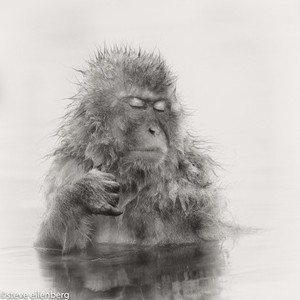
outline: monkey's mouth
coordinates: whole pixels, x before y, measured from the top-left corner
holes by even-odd
[[[134,152],[159,152],[164,153],[164,152],[161,148],[155,147],[151,147],[153,148],[147,148],[137,149],[131,150]]]
[[[154,154],[159,155],[165,155],[167,151],[168,150],[160,147],[151,147],[149,148],[134,149],[131,151],[137,154],[141,154],[143,153],[147,155],[147,154],[152,155],[150,154],[156,155]]]
[[[154,161],[158,161],[162,159],[165,156],[166,152],[164,149],[158,147],[155,147],[151,148],[147,148],[135,149],[131,151],[131,157],[138,159],[149,160]]]

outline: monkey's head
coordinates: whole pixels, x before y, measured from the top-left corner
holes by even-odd
[[[180,121],[182,114],[181,107],[176,98],[175,79],[161,57],[154,54],[148,54],[123,47],[98,52],[95,59],[89,63],[89,68],[82,72],[84,76],[81,89],[76,99],[74,108],[69,117],[68,126],[63,128],[68,131],[68,143],[72,143],[76,155],[80,154],[86,160],[92,161],[93,167],[97,167],[110,172],[115,169],[119,172],[153,172],[162,168],[166,164],[170,165],[175,164],[183,143],[180,131]]]

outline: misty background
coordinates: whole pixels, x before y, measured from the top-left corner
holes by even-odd
[[[42,158],[55,146],[55,138],[51,137],[65,111],[68,100],[62,100],[75,95],[77,88],[74,83],[81,77],[73,69],[84,68],[97,47],[122,43],[152,51],[159,51],[165,58],[178,78],[179,97],[189,113],[189,126],[192,131],[208,142],[212,149],[212,155],[224,169],[220,173],[230,210],[238,224],[262,228],[268,232],[268,238],[259,235],[242,241],[236,253],[232,250],[231,274],[235,274],[241,267],[261,268],[258,274],[227,278],[234,286],[230,299],[242,299],[240,292],[246,290],[249,299],[259,299],[254,296],[259,293],[262,299],[278,299],[290,290],[290,299],[299,294],[296,290],[300,260],[297,255],[300,249],[299,191],[300,163],[300,1],[268,0],[240,1],[236,0],[144,1],[133,0],[69,1],[13,1],[1,1],[0,8],[0,205],[1,216],[0,225],[1,243],[28,243],[34,240],[36,230],[41,217],[43,202],[40,186],[44,175],[50,163]],[[15,213],[17,207],[22,207],[26,213],[26,217],[21,213]],[[18,235],[19,228],[28,228],[27,234]],[[271,291],[278,283],[281,291]]]

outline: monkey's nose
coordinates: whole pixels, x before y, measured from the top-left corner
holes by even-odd
[[[155,126],[150,126],[148,130],[150,134],[154,136],[158,136],[159,135],[161,130],[160,129],[159,127]]]

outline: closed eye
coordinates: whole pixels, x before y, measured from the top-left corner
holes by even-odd
[[[131,107],[138,108],[146,108],[146,104],[145,101],[142,100],[138,98],[130,98],[128,102]]]
[[[162,100],[158,101],[156,101],[153,106],[155,110],[160,111],[165,111],[166,105],[166,101]]]

